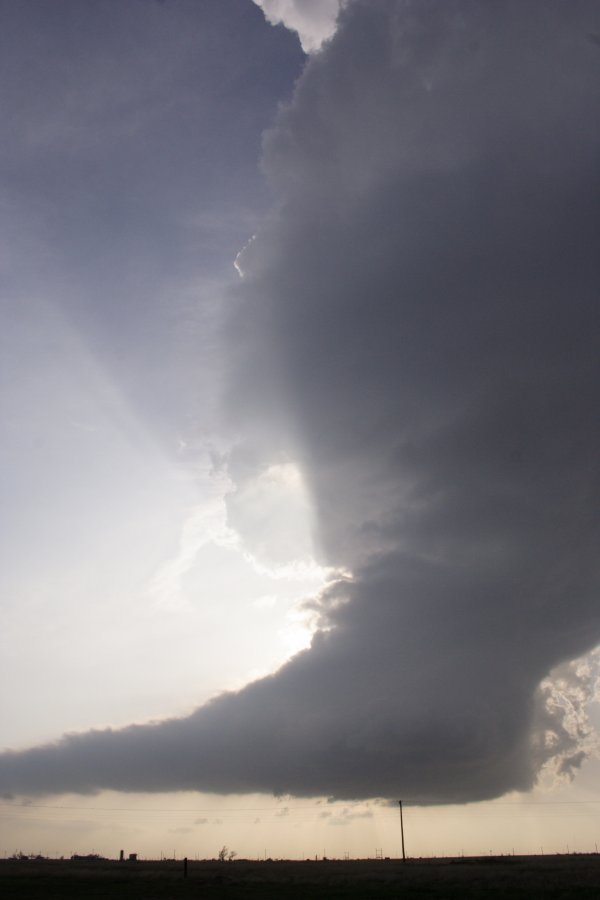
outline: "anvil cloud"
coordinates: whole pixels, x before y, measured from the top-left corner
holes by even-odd
[[[404,795],[423,802],[473,800],[531,787],[550,756],[581,762],[579,747],[556,711],[545,710],[540,685],[553,668],[600,643],[600,419],[598,207],[600,186],[600,8],[594,0],[502,0],[357,0],[342,9],[337,33],[323,51],[309,60],[294,97],[265,138],[264,167],[278,202],[239,263],[244,273],[225,334],[231,367],[224,417],[246,439],[236,453],[247,453],[258,471],[285,454],[299,465],[312,496],[320,557],[346,574],[315,601],[321,620],[311,646],[273,675],[218,698],[184,719],[69,736],[52,745],[0,756],[0,789],[14,791],[201,789],[220,792],[263,790],[351,798]]]

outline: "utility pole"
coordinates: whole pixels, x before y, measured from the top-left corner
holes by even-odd
[[[402,802],[400,799],[399,802],[400,821],[401,829],[402,853],[403,862],[406,860],[405,851],[404,835],[403,822],[403,815]]]

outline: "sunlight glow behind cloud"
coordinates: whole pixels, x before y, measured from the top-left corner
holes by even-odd
[[[267,20],[273,24],[282,24],[287,28],[297,32],[302,46],[306,53],[310,53],[319,49],[323,43],[331,37],[335,31],[336,19],[342,0],[253,0],[263,11]]]

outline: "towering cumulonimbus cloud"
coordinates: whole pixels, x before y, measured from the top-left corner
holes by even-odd
[[[66,737],[56,744],[0,756],[0,789],[15,791],[202,789],[221,792],[262,790],[352,798],[401,795],[425,802],[474,800],[532,786],[542,765],[554,754],[563,770],[582,761],[579,735],[570,733],[557,705],[546,706],[540,685],[552,669],[600,644],[600,315],[599,311],[600,105],[600,7],[595,0],[443,0],[357,0],[344,6],[334,40],[309,61],[292,100],[265,139],[264,166],[279,202],[239,263],[244,273],[228,332],[232,367],[227,416],[259,446],[287,453],[299,463],[313,498],[318,543],[323,559],[347,573],[317,600],[321,624],[310,646],[276,673],[237,692],[220,696],[185,719]]]

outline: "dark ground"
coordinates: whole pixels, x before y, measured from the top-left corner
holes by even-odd
[[[52,861],[22,861],[0,860],[0,895],[3,900],[52,900],[56,898],[102,900],[116,898],[128,900],[177,900],[182,897],[203,900],[280,900],[302,898],[313,900],[400,898],[445,898],[502,898],[535,900],[547,898],[600,898],[600,855],[573,854],[562,856],[502,857],[426,860],[375,860],[301,862],[277,861],[189,862],[188,877],[183,878],[183,862]]]

